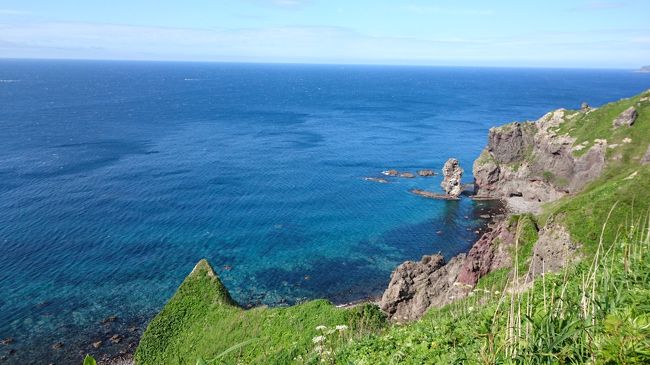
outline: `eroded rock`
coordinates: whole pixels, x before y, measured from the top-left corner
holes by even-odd
[[[428,177],[435,176],[435,172],[433,170],[429,169],[422,169],[417,171],[417,174],[422,177]]]
[[[545,273],[552,272],[557,272],[571,263],[579,259],[578,250],[579,246],[571,241],[570,235],[566,228],[559,224],[549,223],[539,231],[539,237],[534,247],[530,265],[529,278]]]
[[[461,181],[462,175],[464,171],[460,166],[458,160],[454,158],[449,158],[446,162],[442,170],[443,175],[444,177],[441,186],[447,195],[456,198],[462,193],[463,187]]]
[[[607,140],[594,141],[594,145],[578,157],[574,156],[574,151],[585,150],[586,144],[574,146],[575,139],[566,135],[557,135],[556,129],[564,120],[566,112],[563,108],[542,116],[537,122],[514,123],[491,129],[487,146],[474,164],[473,169],[475,180],[475,194],[479,197],[487,197],[503,199],[516,198],[520,200],[517,205],[523,207],[530,206],[535,209],[542,203],[553,201],[578,190],[601,175],[606,163],[605,156]]]
[[[459,295],[465,295],[465,290],[454,283],[464,256],[462,254],[453,258],[446,265],[444,258],[440,255],[424,256],[420,262],[408,261],[398,266],[392,274],[390,283],[383,295],[380,304],[381,309],[393,320],[401,322],[413,320],[421,317],[431,306],[441,306],[449,303]]]
[[[637,118],[638,114],[635,108],[631,106],[624,111],[615,118],[613,122],[613,127],[618,128],[624,126],[629,127],[633,125]]]

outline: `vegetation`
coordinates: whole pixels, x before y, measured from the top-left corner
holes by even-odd
[[[203,259],[185,280],[167,305],[152,321],[145,332],[135,355],[136,364],[193,364],[198,360],[208,363],[277,364],[314,362],[325,356],[329,356],[328,350],[338,343],[378,330],[385,325],[384,317],[376,306],[362,305],[348,309],[337,308],[325,300],[317,300],[286,308],[272,308],[262,307],[246,310],[235,305],[223,285],[207,262]],[[320,335],[324,337],[317,341]]]
[[[642,364],[650,364],[650,213],[650,166],[638,163],[650,143],[650,97],[650,92],[587,112],[571,111],[555,132],[576,137],[576,145],[588,146],[575,154],[583,153],[599,138],[608,139],[608,166],[602,177],[588,185],[583,191],[545,206],[541,216],[517,215],[509,217],[509,225],[516,234],[516,243],[511,253],[514,264],[512,268],[498,270],[482,278],[469,296],[445,307],[432,309],[418,322],[388,325],[377,307],[369,304],[347,309],[336,308],[326,301],[318,300],[287,308],[257,308],[245,311],[235,304],[207,262],[201,261],[145,332],[135,355],[136,364],[313,364],[317,363],[340,364]],[[533,276],[529,265],[539,229],[552,222],[563,225],[583,250],[581,262],[559,273]],[[634,127],[612,129],[612,119],[633,104],[640,114]],[[482,155],[479,160],[488,163],[488,156]]]
[[[370,336],[341,349],[337,361],[343,364],[497,364],[505,363],[528,364],[645,364],[650,363],[650,234],[648,230],[648,215],[626,228],[623,234],[610,244],[599,241],[597,252],[590,261],[584,261],[576,267],[554,275],[547,274],[532,284],[517,276],[510,278],[506,286],[488,288],[478,286],[470,297],[441,309],[430,310],[420,321],[404,326],[393,326],[382,333]]]

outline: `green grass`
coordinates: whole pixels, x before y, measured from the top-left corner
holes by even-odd
[[[639,102],[641,98],[650,96],[650,92],[646,92],[635,97],[608,104],[587,113],[572,111],[566,113],[577,113],[576,117],[570,118],[565,117],[564,121],[555,131],[560,135],[568,134],[576,139],[574,145],[585,144],[585,148],[574,152],[574,156],[581,156],[593,146],[596,139],[606,139],[609,145],[618,144],[617,148],[609,150],[608,154],[610,158],[618,154],[622,154],[627,163],[632,156],[639,156],[645,151],[650,133],[650,101]],[[632,128],[624,127],[614,129],[611,124],[619,114],[630,106],[634,106],[638,114],[637,120]],[[631,138],[633,143],[623,144],[624,138]],[[646,144],[638,143],[645,140]]]
[[[348,309],[338,309],[325,300],[317,300],[286,308],[272,308],[262,307],[246,310],[235,305],[225,288],[206,261],[202,260],[194,271],[187,277],[173,297],[163,309],[150,323],[142,338],[135,355],[136,364],[194,364],[200,358],[208,361],[219,357],[218,363],[268,364],[309,363],[316,361],[325,355],[317,351],[312,339],[326,333],[315,328],[324,324],[329,330],[338,325],[346,325],[348,330],[338,331],[328,342],[347,340],[370,331],[376,331],[385,324],[384,317],[376,306],[368,304]],[[234,346],[236,350],[222,355]]]

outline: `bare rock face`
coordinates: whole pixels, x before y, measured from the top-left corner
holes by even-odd
[[[631,106],[620,114],[614,119],[613,124],[613,128],[618,128],[624,126],[629,127],[633,125],[637,118],[638,114],[635,108]]]
[[[569,233],[564,226],[558,224],[550,223],[540,230],[538,240],[533,249],[533,253],[529,275],[529,279],[542,273],[553,272],[557,272],[569,264],[579,259],[578,250],[578,245],[572,242]]]
[[[447,195],[456,198],[462,193],[463,187],[461,181],[462,175],[464,171],[460,166],[458,160],[454,158],[451,158],[446,161],[442,171],[444,178],[442,182],[441,181],[441,186]]]
[[[473,287],[478,281],[482,277],[491,272],[511,265],[511,257],[510,253],[515,241],[515,235],[510,231],[506,221],[502,221],[496,225],[494,229],[483,234],[481,238],[476,242],[467,254],[463,262],[456,280],[459,283]]]
[[[390,283],[383,295],[380,304],[381,309],[394,321],[403,322],[418,319],[430,308],[434,306],[442,306],[451,302],[458,296],[466,295],[467,290],[455,285],[455,280],[465,255],[461,254],[455,257],[445,264],[444,258],[440,255],[424,256],[420,262],[407,261],[398,266],[392,274]]]
[[[555,129],[564,121],[565,109],[559,109],[544,116],[535,122],[515,123],[491,129],[487,146],[474,164],[473,169],[475,180],[475,192],[478,197],[501,198],[516,197],[524,202],[544,203],[555,200],[580,189],[588,183],[600,176],[605,166],[605,153],[608,141],[600,140],[578,158],[573,155],[575,139],[566,135],[557,135]]]

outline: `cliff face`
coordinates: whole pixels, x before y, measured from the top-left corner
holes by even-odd
[[[584,145],[574,146],[576,138],[566,135],[558,135],[557,130],[566,119],[575,117],[575,113],[568,115],[565,109],[559,109],[544,116],[535,122],[518,123],[517,122],[494,128],[489,131],[488,144],[473,166],[476,194],[480,197],[503,198],[520,197],[525,201],[536,203],[548,202],[577,191],[601,175],[605,165],[606,140],[597,140],[586,152],[579,155],[573,153],[584,149]]]
[[[516,122],[493,128],[489,132],[487,145],[473,167],[477,197],[505,200],[512,213],[540,212],[542,204],[571,195],[568,201],[579,196],[586,185],[600,178],[605,170],[627,172],[624,180],[634,179],[644,167],[650,163],[650,126],[648,119],[650,108],[650,89],[640,95],[594,109],[585,104],[579,111],[561,109],[551,112],[534,122]],[[520,272],[521,280],[530,280],[544,272],[558,271],[580,258],[580,248],[584,241],[576,242],[563,219],[547,219],[543,227],[538,227],[534,215],[512,216],[495,224],[475,243],[468,253],[454,257],[446,264],[441,256],[425,257],[419,262],[405,262],[393,272],[389,286],[382,298],[381,307],[392,320],[403,321],[419,318],[431,307],[439,307],[468,295],[482,277],[498,269],[512,267],[516,248],[527,247],[517,259],[528,268],[528,272]],[[530,223],[523,231],[513,221]],[[586,219],[572,211],[572,219]],[[592,210],[582,214],[596,214]]]

